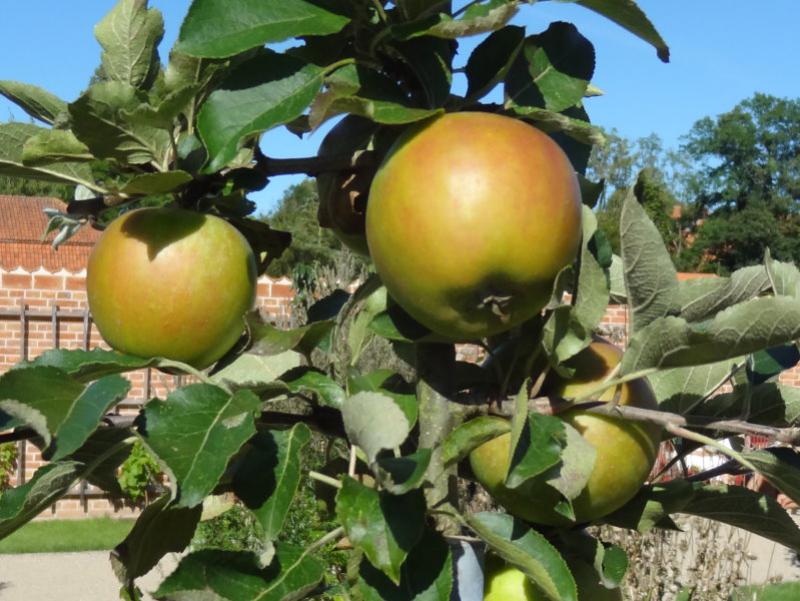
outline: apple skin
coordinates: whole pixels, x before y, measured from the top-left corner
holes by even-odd
[[[581,197],[575,171],[561,148],[545,133],[517,119],[488,113],[466,112],[446,114],[411,129],[398,139],[379,168],[372,183],[366,213],[366,239],[377,271],[392,298],[423,326],[452,340],[473,340],[506,331],[538,314],[549,299],[556,274],[575,259],[581,236]]]
[[[655,461],[663,430],[657,425],[592,414],[582,410],[570,410],[559,414],[560,418],[577,430],[596,450],[595,466],[585,488],[573,502],[577,523],[591,522],[611,513],[633,498],[647,478]],[[477,479],[488,490],[495,500],[513,514],[530,522],[554,526],[565,526],[571,523],[552,509],[559,500],[559,494],[544,482],[533,479],[514,489],[506,487],[504,483],[510,460],[510,434],[504,434],[480,446],[470,454],[470,464]],[[574,377],[569,380],[555,379],[545,386],[545,392],[553,396],[574,398],[586,392],[605,377],[621,361],[622,351],[608,342],[597,340],[567,364],[576,369]],[[657,401],[646,379],[637,379],[622,385],[618,404],[650,409],[657,409]],[[602,395],[601,400],[610,401],[614,396],[614,390],[609,389]]]
[[[547,597],[536,589],[523,572],[516,568],[505,564],[500,560],[490,556],[486,561],[484,601],[549,601]],[[590,565],[582,561],[575,560],[567,562],[576,582],[579,601],[623,601],[623,596],[620,589],[607,589],[600,583],[598,575]]]
[[[204,368],[217,360],[234,345],[244,330],[244,315],[255,304],[256,262],[251,247],[239,231],[221,218],[181,209],[167,208],[146,208],[132,211],[114,220],[106,229],[91,253],[87,271],[87,296],[93,318],[102,336],[111,347],[121,352],[143,357],[162,357]]]

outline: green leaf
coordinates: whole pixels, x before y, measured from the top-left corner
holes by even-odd
[[[452,64],[456,48],[454,42],[429,36],[425,36],[408,41],[394,44],[394,49],[412,72],[422,91],[425,95],[425,107],[433,109],[442,106],[449,100],[452,82]]]
[[[785,345],[771,348],[759,351],[749,356],[747,362],[747,375],[750,382],[756,385],[760,384],[778,375],[782,372],[795,366],[800,360],[800,351],[795,343]]]
[[[91,161],[93,157],[88,148],[69,131],[65,130],[51,129],[42,132],[27,139],[24,144],[22,154],[22,162],[27,166],[45,166],[57,163],[73,161],[78,162]]]
[[[582,118],[577,118],[568,114],[551,111],[543,108],[517,105],[511,101],[506,101],[506,107],[516,115],[528,121],[532,121],[538,128],[549,133],[563,132],[568,137],[586,146],[601,145],[605,143],[605,138],[601,130]],[[572,158],[573,163],[577,162]]]
[[[501,420],[487,416],[480,416],[467,421],[456,428],[447,436],[442,445],[443,461],[445,465],[451,465],[459,462],[470,454],[474,449],[495,438],[510,431],[510,423],[506,420]]]
[[[362,66],[348,65],[337,70],[329,81],[329,89],[315,100],[310,119],[313,125],[317,126],[329,117],[344,112],[354,114],[367,118],[377,123],[392,125],[402,125],[418,121],[442,113],[441,109],[422,108],[410,106],[408,100],[396,82],[372,70]]]
[[[678,289],[678,302],[680,306],[680,316],[689,321],[701,321],[712,317],[721,310],[758,296],[770,286],[769,277],[763,266],[752,266],[737,270],[728,278],[716,277],[692,279],[679,282]],[[777,296],[785,293],[775,291]]]
[[[402,12],[406,20],[412,20],[424,13],[446,3],[441,0],[397,0],[396,4]]]
[[[147,446],[168,469],[177,507],[193,507],[202,503],[204,497],[211,493],[223,474],[228,461],[255,432],[254,416],[261,406],[261,400],[249,390],[241,390],[231,394],[220,388],[207,384],[193,384],[173,391],[166,401],[154,400],[145,405],[140,432]]]
[[[0,377],[0,410],[29,425],[43,438],[46,448],[43,454],[46,459],[57,461],[77,450],[97,427],[101,419],[110,408],[125,398],[130,388],[130,382],[117,375],[106,376],[87,386],[57,368],[49,367],[30,367],[10,371]]]
[[[139,88],[145,88],[154,79],[159,67],[158,46],[164,34],[164,23],[161,11],[147,8],[148,0],[119,0],[112,10],[95,26],[94,34],[103,49],[102,56],[102,70],[109,80],[121,82]]]
[[[681,512],[728,524],[748,531],[783,545],[796,551],[800,550],[800,530],[791,517],[772,496],[755,492],[741,486],[714,485],[695,483],[693,495],[689,503],[682,507]]]
[[[165,495],[146,507],[123,542],[116,546],[111,553],[112,566],[119,580],[125,585],[150,571],[167,553],[183,551],[191,540],[202,512],[202,506],[191,508],[183,508],[170,505],[169,495]]]
[[[401,569],[400,582],[396,585],[368,562],[361,561],[359,574],[358,589],[365,601],[450,601],[455,584],[453,580],[453,559],[450,547],[440,534],[430,529],[426,529],[420,541],[411,551]]]
[[[358,549],[362,550],[370,562],[397,585],[400,583],[401,567],[408,554],[422,536],[425,526],[425,502],[423,494],[418,490],[398,496],[368,488],[348,476],[336,497],[336,517],[344,528],[351,543]]]
[[[523,426],[519,432],[514,445],[505,484],[511,488],[516,488],[537,475],[558,464],[566,439],[566,423],[557,417],[531,412],[527,416]]]
[[[264,49],[252,58],[238,65],[204,103],[198,116],[198,130],[208,150],[210,161],[206,168],[208,172],[216,171],[235,158],[242,141],[246,138],[289,122],[300,116],[312,101],[322,85],[324,70],[316,65],[306,63],[290,56]]]
[[[274,355],[259,355],[251,353],[245,353],[239,356],[232,362],[213,374],[212,381],[233,389],[249,389],[258,394],[269,394],[276,396],[290,392],[287,384],[278,380],[281,375],[301,364],[302,356],[293,350]]]
[[[249,352],[260,355],[277,355],[289,350],[295,350],[307,354],[314,350],[331,331],[335,325],[335,321],[327,319],[310,323],[304,326],[288,330],[283,330],[263,321],[257,313],[252,313],[247,316],[248,327],[252,344]]]
[[[81,447],[69,456],[69,460],[76,460],[88,465],[94,464],[92,470],[84,476],[88,482],[107,492],[113,497],[119,499],[125,495],[117,478],[118,471],[120,467],[130,455],[136,438],[130,428],[101,427],[93,432]]]
[[[81,476],[85,468],[84,464],[76,461],[67,461],[51,463],[39,468],[31,479],[23,485],[4,491],[0,498],[0,539],[4,538],[22,526],[64,495]]]
[[[176,50],[191,56],[210,58],[222,58],[235,55],[250,49],[300,36],[318,36],[337,33],[349,22],[348,18],[324,9],[318,3],[301,0],[194,0],[182,24]]]
[[[305,424],[299,423],[287,431],[260,431],[250,442],[242,459],[236,467],[233,479],[233,488],[237,496],[253,514],[261,528],[261,536],[263,540],[275,540],[280,532],[297,490],[301,477],[302,457],[304,451],[311,439],[310,429]]]
[[[67,104],[55,95],[37,86],[9,80],[0,80],[0,94],[21,108],[31,117],[52,125],[58,116],[66,110]]]
[[[377,459],[377,471],[382,487],[394,495],[402,495],[420,486],[423,482],[426,472],[431,460],[432,449],[420,449],[414,453],[400,457],[385,457]]]
[[[580,103],[585,95],[594,72],[595,54],[592,44],[570,23],[558,22],[552,23],[544,33],[528,37],[505,79],[505,96],[516,105],[541,107],[552,111],[559,112]]]
[[[800,270],[792,263],[784,263],[772,260],[771,256],[767,250],[765,258],[765,266],[768,277],[770,287],[773,291],[775,295],[781,295],[790,296],[794,298],[800,298]]]
[[[655,320],[675,313],[678,303],[678,282],[675,268],[658,231],[631,188],[623,204],[620,221],[621,250],[624,267],[625,284],[632,318],[632,328],[635,333]]]
[[[192,176],[188,173],[180,170],[156,173],[144,174],[135,176],[122,187],[120,191],[125,194],[130,195],[156,195],[169,193],[181,188],[193,180]]]
[[[672,527],[673,522],[669,518],[670,513],[679,513],[691,500],[694,493],[693,486],[690,482],[683,480],[677,480],[666,483],[651,485],[642,488],[632,500],[615,512],[603,518],[603,522],[622,528],[636,530],[645,534],[655,527]]]
[[[79,184],[94,188],[94,180],[89,166],[81,162],[59,162],[36,166],[28,166],[23,163],[24,144],[30,139],[49,130],[31,124],[13,123],[0,124],[0,175],[71,184]]]
[[[411,428],[416,423],[418,416],[418,403],[415,395],[414,386],[409,384],[398,374],[386,369],[382,369],[358,376],[348,378],[348,389],[351,394],[356,394],[362,392],[376,392],[392,398],[403,412]]]
[[[306,366],[299,366],[281,375],[280,379],[292,393],[312,392],[321,404],[340,409],[344,404],[346,395],[344,390],[330,377],[320,370]]]
[[[732,392],[714,395],[692,408],[689,414],[707,417],[741,419],[754,423],[782,427],[794,426],[800,419],[800,389],[794,386],[780,385],[773,382],[766,382],[757,386],[745,385],[736,386]],[[672,410],[668,405],[667,410]]]
[[[62,370],[80,381],[87,382],[109,375],[122,373],[136,370],[153,365],[156,360],[142,358],[97,348],[90,351],[78,350],[52,349],[45,352],[32,361],[26,364],[20,364],[20,366],[53,367]]]
[[[659,58],[664,62],[669,62],[670,52],[668,47],[658,32],[642,10],[638,7],[634,0],[576,0],[558,0],[562,2],[575,2],[611,20],[653,46],[656,50]]]
[[[800,338],[800,303],[790,297],[760,297],[734,306],[719,313],[712,320],[691,325],[683,319],[675,317],[665,317],[657,319],[633,335],[622,361],[621,374],[629,374],[642,370],[701,365],[741,356],[755,351],[788,343]]]
[[[123,110],[121,115],[131,123],[150,125],[164,129],[171,130],[175,125],[176,119],[194,102],[199,91],[199,84],[193,84],[180,87],[167,93],[156,105],[148,104],[143,104],[130,110]]]
[[[97,158],[118,160],[123,163],[144,164],[154,162],[161,164],[163,158],[170,147],[169,132],[147,125],[132,122],[124,118],[123,111],[132,111],[141,105],[147,103],[147,97],[145,93],[126,83],[115,81],[108,81],[92,85],[85,93],[68,107],[73,132],[81,142],[85,144]]]
[[[205,599],[212,601],[293,601],[303,599],[322,581],[324,566],[320,561],[308,555],[300,549],[283,543],[277,543],[275,547],[275,555],[269,566],[262,568],[254,555],[244,552],[230,552],[214,550],[203,550],[192,553],[182,559],[176,570],[163,581],[153,596],[158,600]]]
[[[465,67],[465,72],[468,83],[467,99],[478,100],[487,94],[505,78],[523,45],[525,34],[525,28],[510,25],[496,31],[491,34],[476,47],[471,54]]]
[[[658,371],[648,378],[659,404],[663,404],[662,410],[684,414],[689,411],[711,392],[719,388],[724,381],[728,379],[739,358],[699,366],[695,366]]]
[[[754,451],[741,453],[742,464],[759,472],[773,485],[797,503],[800,502],[800,454],[790,448],[775,448],[766,450]]]
[[[494,31],[504,26],[514,17],[518,10],[518,2],[514,0],[485,0],[468,7],[461,16],[454,18],[443,12],[413,23],[394,26],[395,36],[405,39],[425,35],[449,39],[454,39]]]
[[[342,415],[346,432],[350,441],[364,451],[370,463],[374,462],[377,455],[381,450],[398,448],[405,440],[411,430],[411,423],[406,415],[394,399],[382,393],[370,392],[361,392],[347,398],[342,407]]]
[[[503,559],[523,571],[533,584],[552,601],[578,601],[576,585],[571,573],[561,555],[542,535],[526,526],[511,516],[493,512],[482,512],[467,517],[467,523],[490,548]]]
[[[597,221],[593,211],[587,206],[583,204],[583,238],[580,259],[580,267],[571,305],[559,307],[548,318],[543,331],[543,344],[552,364],[557,366],[576,355],[591,343],[594,331],[604,316],[609,303],[610,294],[606,274],[598,259]]]

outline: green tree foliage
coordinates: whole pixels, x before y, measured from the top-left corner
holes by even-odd
[[[317,217],[318,197],[316,185],[314,179],[306,179],[300,183],[292,186],[285,192],[274,211],[264,218],[273,229],[290,232],[292,236],[292,244],[282,255],[271,263],[267,273],[273,276],[302,277],[304,273],[315,268],[332,266],[342,254],[348,251],[330,229],[320,227]]]
[[[687,190],[691,197],[695,210],[706,216],[696,229],[696,239],[681,259],[688,266],[706,270],[715,269],[724,273],[759,261],[767,248],[779,259],[794,260],[800,259],[800,217],[797,210],[800,197],[800,100],[783,99],[764,94],[757,94],[716,118],[707,117],[697,122],[687,136],[683,149],[695,164]]]
[[[74,186],[52,182],[11,176],[0,174],[0,194],[4,195],[50,197],[55,197],[63,200],[72,199],[74,192]]]

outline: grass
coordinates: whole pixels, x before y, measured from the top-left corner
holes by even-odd
[[[70,552],[96,550],[110,550],[124,539],[133,526],[133,520],[105,518],[95,518],[79,520],[58,520],[30,522],[0,542],[0,554]]]
[[[795,601],[800,599],[800,582],[788,582],[775,585],[763,587],[746,587],[734,592],[730,601]]]

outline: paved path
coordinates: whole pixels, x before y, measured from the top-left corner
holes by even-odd
[[[59,553],[0,555],[0,601],[115,601],[119,599],[120,585],[111,568],[107,552],[82,552],[78,553]],[[138,582],[144,592],[154,590],[165,575],[165,569],[159,565]],[[162,562],[170,566],[169,557]],[[151,600],[151,596],[145,595],[147,601]]]

